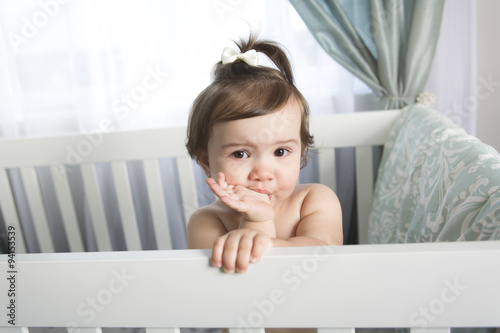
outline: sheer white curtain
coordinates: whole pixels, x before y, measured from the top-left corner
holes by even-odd
[[[26,0],[14,1],[0,0],[0,137],[36,136],[76,132],[90,133],[98,131],[173,126],[186,123],[190,105],[198,93],[209,84],[212,67],[219,60],[222,49],[252,31],[259,32],[261,37],[278,41],[289,51],[298,86],[309,102],[312,115],[374,109],[375,105],[370,90],[330,58],[319,46],[287,0],[194,0],[172,1],[150,0]],[[428,88],[444,100],[441,91],[458,91],[460,103],[469,96],[474,78],[468,76],[458,79],[452,75],[471,66],[465,57],[461,64],[451,64],[448,47],[440,47],[448,36],[441,39]],[[179,217],[181,202],[175,191],[175,162],[163,161],[161,165],[171,227],[179,233],[173,245],[179,249],[185,246],[183,222]],[[108,185],[110,168],[102,165],[99,171],[108,222],[114,236],[114,247],[119,250],[123,245],[122,236],[115,196]],[[131,178],[139,213],[144,206],[144,215],[138,216],[143,226],[143,244],[155,244],[147,238],[151,218],[146,212],[144,181],[140,175],[140,165],[130,164]],[[344,207],[350,207],[353,197],[352,178],[339,179],[339,196]],[[457,1],[447,3],[443,25],[448,24],[452,32],[460,25],[453,19]],[[214,199],[204,185],[203,176],[199,170],[200,205]],[[301,175],[302,181],[317,181],[314,159]],[[48,203],[54,195],[50,185],[44,186],[44,178],[51,176],[41,168],[38,173]],[[348,151],[339,153],[339,167],[350,168],[353,156]],[[81,180],[76,172],[70,181],[77,197],[83,198]],[[77,211],[79,222],[85,226],[89,216],[84,203]],[[52,223],[57,224],[60,216],[55,208],[49,215]],[[461,2],[462,14],[472,15],[466,0]],[[20,180],[13,169],[9,174],[14,185]],[[57,249],[63,251],[68,247],[64,239]],[[350,210],[344,210],[344,220],[350,221]],[[93,239],[88,239],[88,250],[93,248]],[[15,194],[22,203],[22,192]],[[473,20],[467,27],[475,29]],[[439,87],[431,82],[443,82]],[[460,91],[455,86],[466,87]],[[456,34],[454,39],[464,35]]]
[[[186,122],[189,106],[198,93],[209,83],[212,66],[219,59],[222,47],[232,45],[231,41],[248,35],[249,31],[257,31],[264,37],[280,41],[290,52],[300,86],[309,99],[314,114],[347,109],[339,96],[352,96],[353,79],[344,70],[323,53],[287,0],[269,1],[217,1],[193,0],[172,2],[158,1],[101,1],[63,0],[25,1],[1,1],[0,8],[2,34],[0,56],[4,67],[0,75],[3,94],[1,109],[2,136],[32,136],[68,132],[88,132],[100,130],[178,125]]]
[[[477,85],[485,84],[488,78],[478,78],[477,71],[477,36],[476,13],[476,0],[453,0],[445,3],[440,35],[434,60],[426,88],[439,97],[435,108],[448,117],[454,122],[465,129],[470,134],[475,135],[476,131],[477,105],[479,96],[477,92]]]

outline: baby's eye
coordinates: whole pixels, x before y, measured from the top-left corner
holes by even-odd
[[[244,151],[236,151],[231,154],[234,157],[240,159],[249,157],[248,156],[248,154]]]
[[[289,150],[284,148],[279,148],[275,150],[274,155],[278,157],[281,157],[287,155],[289,152]]]

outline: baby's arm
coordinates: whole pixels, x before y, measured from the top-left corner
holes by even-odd
[[[199,209],[192,214],[187,225],[187,246],[191,249],[212,249],[215,240],[221,236],[227,233],[227,231],[220,219],[215,214],[205,207]]]
[[[219,173],[217,182],[212,178],[207,178],[207,183],[212,191],[216,194],[223,203],[240,214],[238,229],[231,231],[217,239],[213,246],[212,259],[215,267],[223,267],[226,272],[231,273],[235,271],[242,273],[247,270],[249,263],[254,263],[259,261],[264,251],[273,246],[272,239],[276,237],[276,229],[274,223],[274,210],[271,205],[269,197],[265,194],[254,192],[242,186],[226,184],[224,173]]]
[[[343,243],[342,220],[342,215],[340,203],[335,193],[327,186],[320,184],[309,184],[304,186],[306,192],[301,207],[301,219],[296,232],[296,236],[286,239],[280,239],[276,238],[274,222],[270,220],[263,222],[256,222],[250,223],[244,219],[239,228],[247,228],[262,231],[268,234],[272,239],[273,245],[278,247],[291,246],[341,245]],[[216,189],[217,183],[212,179],[210,183],[214,183],[211,187],[214,192],[229,206],[234,209],[241,212],[241,202],[237,197],[229,198],[232,195],[218,189]],[[271,208],[270,204],[264,203],[260,203],[263,205],[257,207],[245,206],[248,211],[255,209],[258,211],[263,210],[267,207]],[[262,227],[258,227],[261,223],[264,227],[268,222],[272,227],[272,231],[268,232]],[[253,192],[243,188],[244,191]]]
[[[242,273],[246,272],[250,263],[258,262],[266,249],[273,247],[272,239],[266,234],[257,230],[243,228],[234,230],[218,238],[214,244],[212,252],[212,262],[215,267],[222,267],[226,273],[231,273],[235,272]]]
[[[272,247],[272,242],[270,237],[263,233],[258,231],[247,229],[239,229],[228,232],[223,224],[216,214],[206,208],[201,208],[192,215],[187,227],[187,238],[188,248],[195,249],[212,249],[212,262],[214,266],[218,268],[223,267],[224,271],[228,273],[232,273],[236,271],[241,273],[246,271],[250,262],[255,262],[259,260],[266,249]]]
[[[319,184],[308,184],[308,191],[304,198],[301,210],[301,221],[298,226],[295,237],[284,239],[273,239],[273,245],[277,247],[294,246],[338,245],[343,245],[342,219],[342,215],[340,203],[334,192],[326,186]]]
[[[217,182],[210,178],[207,182],[212,190],[227,206],[243,214],[238,229],[220,235],[213,245],[212,260],[216,267],[223,267],[226,272],[246,272],[249,263],[258,261],[265,250],[272,247],[299,246],[341,245],[343,241],[342,228],[342,217],[340,205],[337,197],[333,191],[327,187],[319,184],[307,185],[301,209],[301,220],[297,228],[296,236],[286,239],[276,239],[276,230],[273,219],[269,220],[272,215],[262,214],[270,207],[274,219],[274,211],[264,195],[256,193],[244,188],[226,184],[222,175]]]

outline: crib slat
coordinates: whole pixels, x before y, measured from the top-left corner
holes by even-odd
[[[83,328],[68,328],[68,333],[76,332],[83,333],[102,333],[102,329],[100,327],[96,327],[90,328],[87,327]]]
[[[88,202],[96,240],[99,251],[111,251],[112,249],[105,215],[98,183],[94,164],[82,164],[81,167],[82,176],[84,185],[86,198]]]
[[[147,188],[152,216],[155,235],[158,249],[160,250],[173,249],[172,245],[170,232],[162,187],[161,184],[161,177],[158,162],[158,160],[143,160]]]
[[[451,329],[450,327],[444,328],[420,328],[416,327],[418,328],[410,328],[410,333],[450,333]]]
[[[192,161],[188,156],[183,157],[179,157],[176,159],[179,176],[182,199],[183,204],[184,214],[186,225],[191,215],[198,207],[197,195],[193,170]]]
[[[4,220],[7,224],[6,227],[11,226],[15,228],[16,246],[16,253],[26,253],[26,244],[19,219],[16,208],[10,184],[8,178],[6,169],[0,167],[0,206],[3,216]]]
[[[317,333],[355,333],[355,328],[317,328]]]
[[[319,175],[320,183],[326,185],[331,188],[335,193],[337,189],[336,179],[335,158],[335,149],[321,149],[318,157],[319,161]]]
[[[114,182],[116,190],[120,213],[122,223],[128,250],[141,250],[142,248],[139,230],[135,213],[134,207],[126,163],[122,161],[111,163]]]
[[[147,328],[145,329],[146,333],[180,333],[180,328]]]
[[[357,202],[358,222],[358,236],[360,244],[367,244],[368,240],[368,224],[369,216],[373,199],[373,186],[374,182],[373,177],[373,152],[371,146],[355,147],[356,181]]]
[[[229,333],[265,333],[265,328],[230,328],[228,329]]]
[[[22,167],[20,171],[24,186],[29,207],[34,227],[41,251],[44,252],[55,252],[54,246],[47,217],[44,206],[38,179],[35,168],[31,167]]]
[[[83,252],[84,250],[83,240],[79,228],[73,201],[67,177],[66,172],[58,166],[52,165],[51,168],[51,172],[58,202],[60,209],[67,238],[70,249],[73,252]]]

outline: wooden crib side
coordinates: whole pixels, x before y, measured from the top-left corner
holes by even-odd
[[[208,250],[146,251],[16,255],[14,264],[7,255],[0,256],[0,269],[7,274],[7,278],[0,279],[0,297],[5,313],[0,322],[0,328],[24,328],[25,333],[32,327],[65,327],[76,333],[78,328],[125,327],[168,328],[171,332],[180,327],[228,327],[236,331],[276,327],[316,327],[321,332],[351,332],[356,328],[410,327],[416,330],[434,328],[433,332],[448,332],[450,327],[500,327],[500,290],[497,285],[500,268],[500,242],[464,242],[455,243],[370,245],[327,247],[277,248],[271,250],[245,274],[226,274],[210,266]]]
[[[12,167],[19,169],[30,212],[41,252],[55,252],[53,237],[54,231],[50,230],[44,199],[40,189],[40,181],[36,167],[49,166],[68,242],[72,252],[84,251],[83,236],[79,228],[67,175],[78,167],[82,174],[85,196],[91,217],[94,233],[99,251],[112,251],[111,242],[105,216],[101,191],[96,171],[96,165],[103,162],[110,163],[127,247],[128,250],[142,250],[128,172],[127,161],[141,161],[144,170],[153,221],[158,249],[168,249],[172,248],[159,166],[159,160],[163,158],[175,158],[179,174],[184,216],[189,217],[192,212],[198,208],[192,162],[187,153],[184,144],[186,132],[184,127],[101,133],[96,133],[47,137],[0,140],[0,207],[7,225],[16,228],[18,237],[17,246],[18,253],[28,252],[13,189],[9,181],[7,170]]]
[[[171,249],[172,245],[159,166],[159,160],[165,158],[175,158],[182,197],[184,220],[188,221],[190,215],[198,206],[193,164],[185,149],[186,128],[182,127],[95,133],[34,138],[0,139],[0,209],[7,228],[11,225],[17,232],[17,253],[28,252],[19,204],[16,199],[9,175],[9,169],[19,170],[22,185],[26,196],[29,213],[33,221],[33,230],[41,252],[55,252],[54,234],[64,232],[71,252],[85,251],[81,227],[78,220],[67,174],[77,169],[81,171],[86,202],[89,210],[98,251],[111,251],[112,246],[105,213],[102,194],[96,171],[97,165],[104,162],[110,164],[127,250],[143,250],[139,234],[139,229],[130,182],[127,161],[141,161],[144,170],[153,224],[158,249]],[[361,243],[366,243],[367,227],[374,185],[372,146],[383,145],[399,111],[372,111],[355,113],[312,117],[311,130],[315,137],[316,147],[319,151],[320,182],[336,190],[335,167],[335,148],[356,147],[356,165],[358,216]],[[46,208],[47,203],[41,190],[40,177],[37,167],[48,166],[63,224],[62,230],[54,230],[50,223]]]

